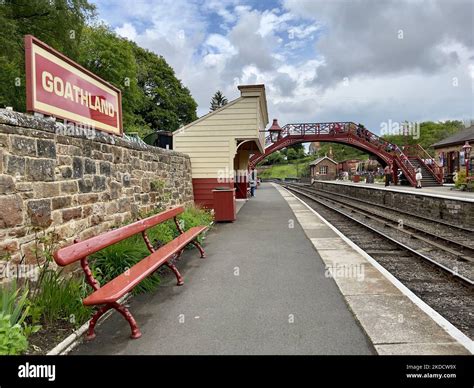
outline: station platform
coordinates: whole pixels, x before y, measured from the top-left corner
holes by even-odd
[[[178,265],[185,279],[185,286],[177,287],[173,276],[166,277],[156,292],[132,297],[130,307],[144,335],[139,340],[129,340],[129,325],[116,313],[97,327],[95,341],[81,343],[72,354],[90,354],[245,355],[280,355],[303,354],[326,355],[416,354],[468,354],[469,352],[398,289],[377,269],[312,211],[290,193],[276,185],[265,183],[259,187],[255,196],[240,207],[237,222],[218,224],[208,233],[204,247],[207,253],[207,259],[200,259],[194,250],[187,250]],[[354,276],[340,277],[328,276],[328,266],[339,264],[355,266],[359,271]]]
[[[354,186],[359,187],[363,187],[396,192],[414,194],[424,196],[435,197],[439,198],[470,202],[474,202],[474,192],[470,192],[454,190],[454,185],[445,185],[437,187],[426,187],[419,189],[409,186],[392,185],[386,188],[383,183],[377,183],[369,184],[361,182],[355,183],[351,181],[337,180],[327,181],[321,180],[317,182]]]

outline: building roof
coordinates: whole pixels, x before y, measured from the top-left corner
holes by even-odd
[[[444,139],[432,145],[435,148],[439,148],[450,145],[463,144],[466,142],[464,141],[474,142],[474,125],[470,127]]]
[[[336,162],[332,159],[326,156],[322,157],[321,157],[315,160],[309,164],[311,166],[316,165],[323,161],[323,160],[327,159],[333,163],[336,164],[338,163]]]

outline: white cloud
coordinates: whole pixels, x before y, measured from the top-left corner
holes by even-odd
[[[137,36],[137,32],[134,26],[130,23],[126,22],[120,27],[116,27],[115,31],[117,34],[130,40],[135,40]]]
[[[375,130],[382,120],[431,120],[473,117],[472,89],[474,81],[473,40],[468,27],[472,25],[472,14],[456,12],[456,8],[442,1],[432,1],[429,6],[414,2],[388,0],[382,3],[367,1],[352,2],[305,0],[285,0],[280,3],[274,2],[263,10],[237,0],[136,0],[131,7],[128,3],[110,5],[111,12],[103,12],[99,15],[110,22],[118,33],[165,57],[199,104],[198,115],[208,113],[210,97],[219,88],[230,100],[239,96],[235,86],[240,83],[266,83],[270,118],[277,117],[280,123],[310,121],[348,120],[364,123]],[[398,29],[404,29],[405,39],[401,41],[396,38]],[[453,77],[457,77],[459,86],[452,86]],[[344,87],[343,78],[348,77],[349,85]],[[108,4],[112,0],[100,0]]]

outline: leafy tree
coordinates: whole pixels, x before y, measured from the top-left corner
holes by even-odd
[[[437,123],[429,121],[420,123],[419,132],[413,129],[406,134],[408,135],[394,135],[384,136],[384,139],[401,147],[404,145],[412,145],[419,144],[426,150],[433,155],[434,150],[432,147],[433,144],[446,138],[464,129],[463,123],[460,121],[453,120],[455,121],[437,122]]]
[[[0,107],[10,106],[19,111],[25,111],[26,107],[24,47],[23,36],[30,33],[74,60],[78,57],[79,44],[83,30],[87,22],[95,16],[95,7],[86,0],[37,0],[33,1],[27,0],[2,0],[0,4],[0,45],[1,49],[0,62]]]
[[[282,164],[286,162],[286,158],[284,154],[282,152],[278,151],[276,151],[263,160],[261,164],[263,165],[267,165]]]
[[[139,102],[141,95],[137,83],[137,65],[131,44],[126,40],[119,37],[114,33],[105,25],[97,25],[93,27],[85,27],[80,46],[80,53],[78,62],[86,68],[112,84],[122,91],[122,108],[124,128],[130,131],[134,131],[137,124],[145,126],[144,122],[135,116],[135,112],[138,108]]]
[[[137,80],[142,96],[141,101],[136,112],[151,128],[160,130],[173,131],[197,119],[196,110],[197,104],[191,95],[189,89],[182,85],[181,81],[176,78],[174,71],[168,64],[163,57],[155,54],[132,43],[129,43],[132,45],[137,64]]]
[[[211,100],[210,111],[214,111],[224,106],[229,102],[219,89],[214,95]]]
[[[364,159],[362,160],[368,159],[368,154],[364,153],[364,152],[352,147],[337,143],[321,143],[321,146],[316,155],[316,157],[324,157],[325,155],[329,155],[331,146],[332,148],[334,160],[338,162],[349,159]]]
[[[292,148],[289,148],[287,152],[287,159],[289,162],[294,160],[298,159],[298,154],[296,150]]]

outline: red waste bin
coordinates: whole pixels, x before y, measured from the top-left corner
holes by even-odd
[[[214,212],[215,222],[230,221],[235,221],[236,219],[235,191],[235,188],[221,187],[223,188],[217,187],[213,190]]]

